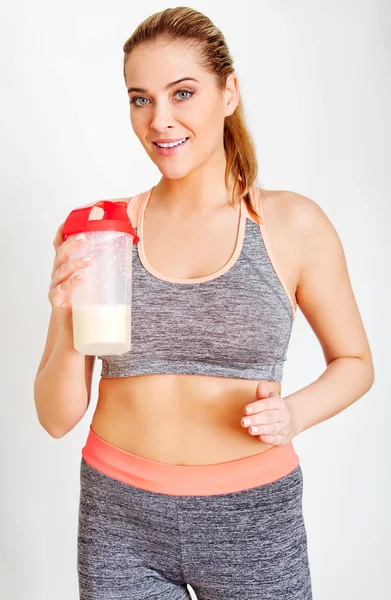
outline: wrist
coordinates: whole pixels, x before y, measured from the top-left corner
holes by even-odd
[[[287,407],[290,414],[291,422],[291,429],[293,433],[292,437],[295,437],[304,430],[304,426],[301,419],[297,409],[297,403],[296,406],[292,396],[288,396],[284,399]]]
[[[60,346],[66,350],[71,350],[69,351],[78,352],[74,347],[74,343],[73,328],[65,325],[61,325],[58,331],[57,342]]]

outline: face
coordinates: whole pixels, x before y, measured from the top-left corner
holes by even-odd
[[[233,73],[227,78],[225,91],[217,89],[215,77],[197,64],[197,50],[188,48],[177,42],[156,42],[152,44],[142,44],[133,49],[127,60],[125,67],[125,75],[130,105],[130,117],[133,130],[148,154],[164,176],[171,178],[181,178],[207,161],[224,157],[223,137],[225,117],[233,113],[239,100],[237,77]],[[186,142],[172,149],[160,151],[154,142],[158,140],[182,140],[188,138]],[[169,85],[182,78],[181,82]]]

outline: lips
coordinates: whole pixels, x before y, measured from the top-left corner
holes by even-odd
[[[188,138],[185,139],[187,140],[175,146],[171,147],[163,148],[164,147],[159,147],[156,142],[153,142],[157,152],[161,155],[166,157],[171,156],[182,150],[187,144]],[[170,142],[165,142],[168,143]]]

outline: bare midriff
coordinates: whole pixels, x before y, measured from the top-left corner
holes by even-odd
[[[100,379],[98,400],[91,424],[92,429],[96,435],[118,448],[150,460],[178,465],[203,465],[220,463],[261,453],[273,446],[263,442],[241,425],[245,406],[254,401],[259,381],[200,375],[148,374],[129,377]],[[148,206],[144,227],[144,249],[150,264],[159,272],[172,277],[189,278],[212,273],[227,262],[235,248],[238,214],[231,206],[210,217],[214,224],[204,230],[203,241],[204,254],[199,258],[199,221],[184,227],[177,217],[167,216],[158,209],[158,202]],[[279,269],[292,298],[295,298],[297,275],[290,239],[278,227],[279,217],[275,213],[284,203],[273,203],[274,192],[262,191],[265,222],[269,224],[268,234]],[[280,381],[267,382],[269,392],[282,393]],[[225,232],[216,244],[216,230]],[[198,231],[193,237],[191,231]]]
[[[134,377],[118,378],[101,378],[99,388],[99,398],[91,426],[96,434],[113,445],[132,453],[152,460],[176,464],[210,464],[232,460],[261,452],[271,447],[252,435],[241,424],[241,419],[245,416],[244,407],[255,399],[255,393],[258,381],[195,375],[148,374]],[[280,382],[269,382],[269,389],[280,394]]]

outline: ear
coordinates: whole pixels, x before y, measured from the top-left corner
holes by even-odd
[[[225,116],[231,115],[235,110],[239,102],[240,97],[239,90],[239,86],[237,77],[235,73],[231,73],[226,79],[225,100],[226,105],[225,112]]]

